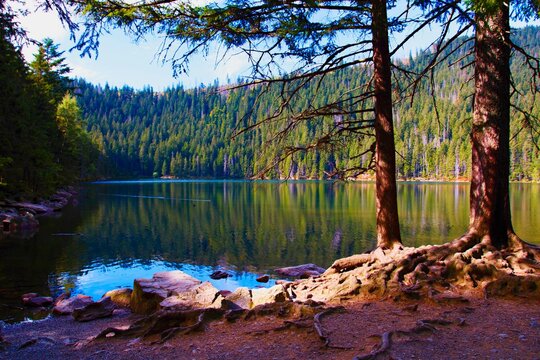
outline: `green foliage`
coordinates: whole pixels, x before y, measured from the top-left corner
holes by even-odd
[[[45,40],[30,67],[25,62],[19,48],[14,45],[15,37],[22,32],[14,22],[10,10],[0,3],[0,140],[2,144],[0,148],[0,197],[10,194],[40,195],[49,193],[59,186],[79,178],[83,165],[91,167],[90,157],[97,155],[80,121],[80,114],[74,98],[63,98],[67,90],[68,79],[64,76],[69,70],[65,65],[57,46],[49,40]]]
[[[320,116],[299,125],[284,139],[275,139],[275,134],[284,128],[283,122],[272,122],[232,139],[237,131],[264,119],[274,112],[281,95],[281,87],[253,86],[232,90],[225,86],[215,85],[188,90],[178,87],[158,93],[148,89],[138,91],[128,88],[97,87],[79,80],[80,104],[92,138],[100,146],[101,156],[99,171],[108,176],[151,176],[155,173],[185,177],[243,178],[253,176],[283,154],[285,148],[305,144],[320,138],[332,128],[340,124],[340,118],[335,116]],[[464,45],[435,70],[433,85],[428,81],[421,84],[413,102],[405,98],[395,106],[394,117],[396,139],[398,175],[404,178],[430,178],[445,179],[468,178],[470,174],[470,128],[472,83],[468,81],[471,76],[471,68],[460,69],[470,60],[466,56],[469,49]],[[268,176],[276,178],[324,178],[338,166],[351,167],[369,164],[370,155],[360,155],[372,142],[359,142],[361,135],[350,133],[325,149],[297,153],[272,169]],[[317,108],[343,98],[343,94],[349,94],[352,98],[370,76],[369,68],[358,66],[341,70],[326,76],[318,86],[309,84],[303,87],[291,112],[298,109]],[[512,125],[513,139],[511,145],[512,179],[540,180],[540,155],[535,145],[540,141],[539,135],[524,125],[524,116],[514,110]],[[514,103],[538,117],[540,112],[530,88],[531,74],[524,65],[524,59],[516,54],[512,63],[514,81],[521,92],[514,94]],[[515,32],[514,42],[526,46],[532,54],[540,50],[540,33],[536,27],[528,27]],[[415,70],[422,69],[430,60],[430,51],[410,58],[402,65]],[[352,101],[341,101],[341,106],[353,108],[357,105]],[[436,98],[436,107],[430,94],[432,90]],[[458,60],[457,67],[448,65]],[[251,120],[244,117],[248,113],[252,115]],[[360,120],[363,114],[356,114],[356,119]],[[456,44],[448,52],[454,51]]]

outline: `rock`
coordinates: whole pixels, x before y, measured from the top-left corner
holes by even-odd
[[[251,296],[251,292],[248,288],[244,287],[238,287],[234,292],[229,295],[225,297],[225,300],[229,301],[235,304],[241,308],[244,309],[251,309],[253,306],[253,304]]]
[[[59,301],[53,309],[53,313],[59,315],[67,315],[72,314],[74,310],[82,308],[94,302],[90,296],[78,294],[77,296],[67,299]]]
[[[21,296],[21,298],[23,303],[28,300],[39,296],[38,295],[37,293],[26,293]]]
[[[227,290],[220,290],[219,292],[221,296],[225,297],[233,293],[231,292],[233,291]]]
[[[214,271],[210,276],[211,279],[217,280],[227,278],[231,276],[230,274],[226,272],[221,270],[216,270],[218,271]]]
[[[111,290],[104,294],[102,298],[104,298],[109,297],[114,304],[120,307],[129,308],[130,306],[131,297],[133,290],[129,288],[120,288],[122,289],[117,289]]]
[[[201,284],[201,281],[196,279],[181,271],[177,270],[174,271],[155,273],[151,279],[135,279],[134,286],[130,301],[130,306],[133,312],[140,314],[149,314],[154,312],[160,308],[160,303],[168,297],[189,291]]]
[[[115,306],[110,297],[103,297],[100,301],[91,303],[82,308],[75,309],[72,314],[73,318],[77,321],[84,322],[106,317],[112,316]]]
[[[325,269],[314,264],[311,263],[307,264],[300,265],[296,266],[274,269],[276,273],[282,276],[297,278],[308,278],[314,276],[318,276],[325,272]]]
[[[257,282],[266,283],[268,282],[270,278],[269,276],[265,274],[265,275],[260,276],[256,278],[256,280]]]
[[[46,297],[38,296],[38,294],[34,293],[27,293],[22,296],[22,301],[23,305],[31,307],[44,307],[52,305],[53,301],[54,300],[50,297]]]
[[[279,279],[281,280],[276,280],[275,284],[276,283],[278,285],[284,285],[289,284],[292,282],[288,280]]]
[[[270,288],[263,288],[255,289],[251,290],[252,307],[256,306],[269,303],[281,303],[290,299],[286,291],[282,285],[277,285]]]
[[[61,301],[68,299],[70,297],[70,293],[62,293],[55,299],[53,304],[54,306],[58,305]]]
[[[159,304],[161,308],[187,310],[203,308],[220,308],[223,298],[221,295],[219,290],[215,288],[210,282],[205,282],[187,291],[166,298]]]
[[[38,204],[27,202],[17,202],[9,204],[11,207],[25,211],[37,214],[40,214],[53,212],[52,208],[44,204]]]

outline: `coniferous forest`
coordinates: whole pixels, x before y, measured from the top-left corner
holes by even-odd
[[[306,122],[292,131],[287,138],[276,141],[276,134],[284,127],[283,122],[276,121],[235,136],[241,130],[270,116],[278,103],[281,89],[277,87],[221,85],[217,83],[190,89],[179,86],[158,93],[148,88],[141,90],[125,87],[96,86],[80,78],[74,82],[68,78],[68,68],[57,45],[46,39],[32,61],[26,64],[16,44],[16,33],[8,18],[4,16],[1,37],[0,102],[2,150],[0,154],[0,190],[4,193],[44,194],[62,185],[83,179],[129,177],[172,176],[182,178],[246,178],[254,176],[279,156],[285,147],[301,145],[318,138],[340,118],[324,117]],[[472,82],[467,45],[451,53],[433,74],[433,78],[425,77],[412,97],[410,92],[396,89],[395,125],[398,177],[407,179],[418,178],[447,180],[468,179],[470,175],[470,129]],[[538,123],[539,109],[529,88],[531,75],[520,56],[515,55],[512,62],[513,81],[520,93],[513,95],[518,108],[531,111],[532,117],[525,118],[518,109],[513,109],[511,152],[511,180],[540,180],[540,161]],[[370,155],[357,156],[371,145],[369,138],[344,140],[343,145],[322,151],[299,152],[281,162],[264,175],[271,178],[324,179],[336,168],[354,167],[357,162],[368,167]],[[297,109],[328,103],[345,94],[352,97],[370,77],[370,69],[357,67],[345,69],[327,76],[319,83],[305,85],[295,100]],[[540,48],[540,35],[537,27],[527,27],[515,33],[515,41],[537,55]],[[401,59],[399,66],[411,70],[423,69],[430,60],[430,50]],[[397,70],[394,77],[399,80],[403,75]]]
[[[96,86],[79,79],[76,85],[79,103],[91,137],[99,150],[98,173],[105,177],[159,176],[225,178],[244,178],[253,176],[279,156],[284,147],[307,143],[310,139],[319,138],[327,128],[340,120],[335,117],[312,120],[295,129],[287,138],[276,141],[275,136],[284,124],[279,122],[272,122],[232,138],[237,132],[268,117],[275,109],[281,90],[278,86],[269,89],[257,86],[234,88],[216,83],[187,90],[180,86],[158,93],[149,88],[138,90],[127,87],[120,88]],[[464,46],[454,51],[455,47],[447,50],[450,54],[443,64],[439,65],[431,78],[427,76],[411,98],[411,93],[396,88],[395,126],[398,174],[400,178],[422,178],[448,180],[468,179],[470,175],[470,123],[472,103],[472,66],[466,66],[470,61],[470,47]],[[511,167],[511,180],[540,180],[540,155],[537,145],[540,140],[536,116],[540,114],[530,90],[531,75],[520,56],[514,55],[512,62],[513,81],[520,93],[513,95],[518,108],[532,111],[532,117],[526,118],[514,107],[512,116]],[[337,167],[352,167],[356,161],[367,167],[370,160],[369,155],[357,156],[370,145],[371,140],[353,140],[327,151],[300,152],[276,165],[266,176],[271,178],[324,179]],[[297,108],[306,108],[306,104],[325,104],[344,94],[358,93],[370,74],[370,69],[355,67],[327,75],[320,83],[306,85],[296,99]],[[536,27],[527,27],[515,33],[515,41],[537,55],[540,48],[540,33]],[[413,71],[424,68],[430,60],[430,50],[402,59],[399,66]],[[398,79],[403,76],[397,70],[394,75]]]
[[[44,39],[32,61],[27,63],[21,53],[19,43],[25,41],[23,30],[18,28],[9,12],[0,12],[0,195],[47,195],[61,186],[85,179],[95,177],[95,160],[98,154],[85,129],[81,113],[77,100],[73,94],[72,82],[67,75],[70,70],[57,45],[49,39]]]

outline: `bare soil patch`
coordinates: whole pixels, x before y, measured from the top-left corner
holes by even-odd
[[[368,302],[352,301],[341,303],[343,310],[326,313],[315,322],[313,316],[279,316],[279,314],[261,315],[229,322],[223,318],[208,322],[198,331],[177,335],[162,344],[155,343],[158,338],[125,338],[113,337],[87,341],[108,327],[126,326],[142,318],[122,311],[111,318],[85,323],[77,323],[70,317],[54,317],[41,321],[6,326],[2,331],[5,342],[0,358],[13,359],[151,359],[351,359],[355,358],[404,359],[540,359],[540,298],[506,298],[433,301],[429,300],[409,301],[395,301],[391,300]]]

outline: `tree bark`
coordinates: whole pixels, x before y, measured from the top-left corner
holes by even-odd
[[[392,112],[391,62],[389,52],[386,1],[382,0],[372,0],[372,32],[374,75],[375,113],[376,157],[375,163],[376,171],[376,198],[377,246],[382,248],[389,249],[401,243],[397,201],[396,174],[395,148]]]
[[[509,143],[510,121],[510,47],[509,37],[510,31],[508,2],[498,0],[498,9],[488,14],[476,14],[475,85],[473,122],[471,138],[472,146],[472,175],[470,193],[470,223],[469,232],[481,237],[488,243],[499,248],[508,247],[509,239],[514,233],[512,226],[509,199],[509,174],[510,162]]]

